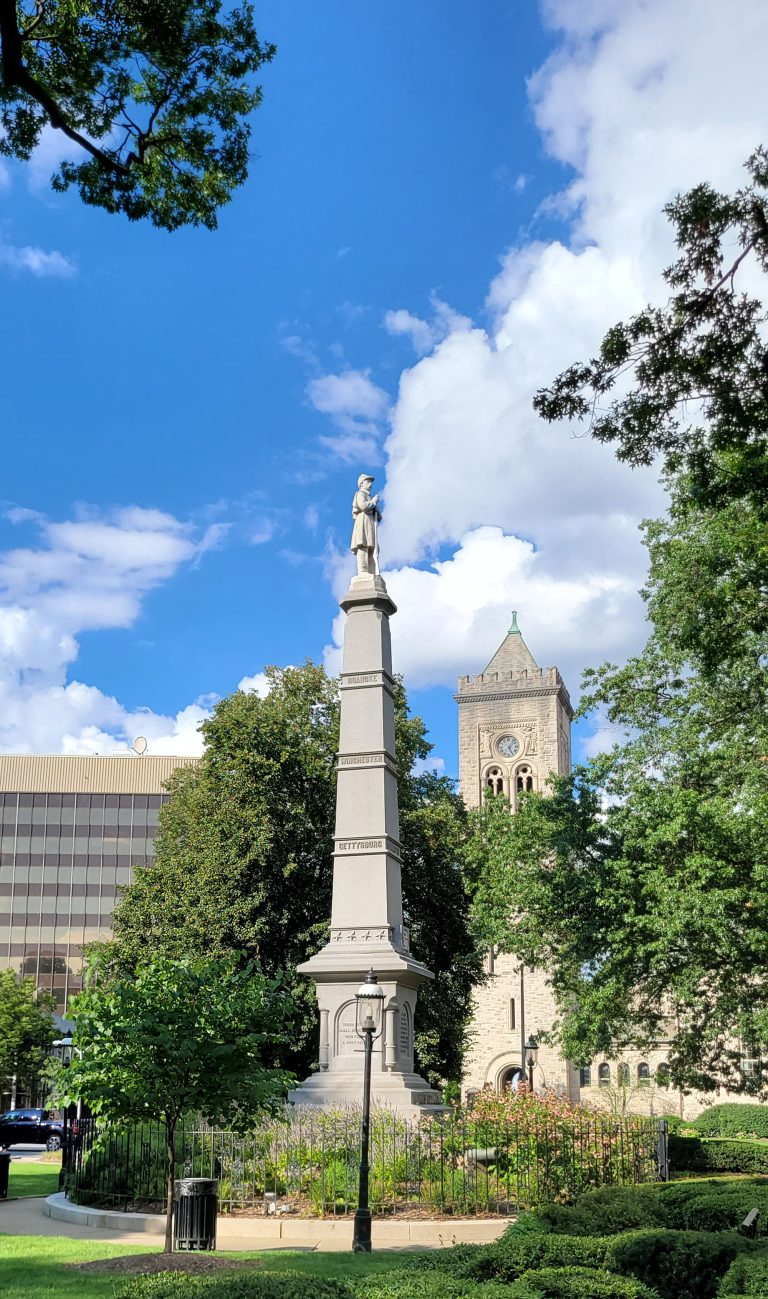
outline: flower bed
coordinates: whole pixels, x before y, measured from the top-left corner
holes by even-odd
[[[372,1113],[370,1199],[374,1213],[431,1216],[509,1214],[533,1205],[573,1198],[590,1186],[647,1182],[657,1177],[658,1121],[639,1117],[613,1118],[575,1107],[555,1096],[501,1096],[488,1092],[478,1096],[470,1110],[456,1105],[446,1114],[409,1121],[384,1108]],[[360,1142],[360,1111],[354,1108],[335,1110],[295,1110],[242,1136],[189,1124],[178,1133],[178,1175],[214,1177],[218,1180],[220,1209],[224,1212],[289,1212],[317,1216],[351,1213],[357,1204]],[[164,1184],[162,1135],[150,1124],[94,1132],[84,1143],[68,1181],[68,1195],[77,1202],[127,1208],[161,1208]]]

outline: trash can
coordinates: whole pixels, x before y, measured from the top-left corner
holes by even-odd
[[[6,1199],[8,1195],[9,1179],[9,1173],[11,1158],[10,1152],[4,1151],[0,1151],[0,1199]]]
[[[214,1250],[216,1246],[217,1199],[217,1183],[215,1179],[199,1178],[185,1178],[176,1181],[174,1191],[174,1248],[178,1250]]]

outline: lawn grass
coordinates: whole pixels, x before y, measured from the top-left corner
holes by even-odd
[[[48,1196],[58,1191],[59,1167],[50,1163],[40,1163],[12,1159],[9,1172],[9,1197]]]
[[[111,1244],[43,1236],[4,1236],[0,1233],[0,1295],[7,1299],[113,1299],[129,1278],[121,1276],[80,1273],[67,1268],[65,1264],[151,1251],[152,1246]],[[397,1251],[379,1251],[370,1255],[276,1250],[270,1251],[237,1252],[232,1259],[257,1259],[263,1272],[280,1273],[290,1271],[309,1277],[346,1278],[403,1267],[409,1256]],[[174,1268],[172,1258],[168,1268]]]

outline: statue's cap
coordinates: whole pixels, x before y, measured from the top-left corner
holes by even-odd
[[[366,482],[370,482],[371,484],[374,480],[374,476],[365,474],[361,474],[358,478],[357,483],[359,489]]]

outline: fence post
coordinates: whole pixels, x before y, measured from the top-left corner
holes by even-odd
[[[663,1119],[659,1121],[659,1126],[656,1155],[657,1161],[658,1180],[665,1182],[669,1182],[669,1157],[668,1124],[667,1120]]]

